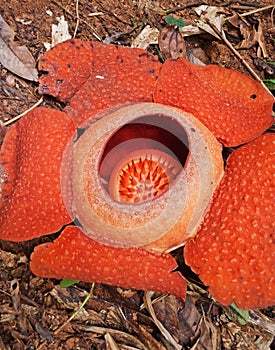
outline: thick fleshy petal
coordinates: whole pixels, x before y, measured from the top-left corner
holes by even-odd
[[[93,43],[76,39],[73,39],[57,45],[47,52],[39,59],[38,66],[39,70],[43,73],[39,79],[39,92],[42,94],[52,95],[62,102],[67,103],[81,87],[89,77],[95,58],[93,60],[93,47],[98,45],[98,43]]]
[[[40,77],[40,92],[52,95],[64,102],[70,102],[65,111],[76,119],[80,123],[97,112],[115,105],[131,102],[139,102],[152,101],[153,97],[153,89],[160,70],[161,64],[156,57],[144,50],[105,44],[97,42],[87,42],[75,39],[61,44],[49,51],[40,59],[39,68],[49,74]]]
[[[108,284],[117,285],[127,288],[131,288],[169,293],[184,299],[186,292],[186,284],[182,275],[178,272],[171,272],[177,268],[177,263],[170,254],[158,254],[146,249],[126,248],[116,248],[98,243],[84,235],[76,226],[70,226],[65,228],[60,237],[52,243],[43,244],[37,247],[31,257],[31,269],[36,275],[47,278],[69,278],[89,282],[99,282]]]
[[[13,189],[16,173],[17,151],[16,144],[17,134],[18,136],[17,128],[14,126],[9,129],[5,136],[4,141],[5,141],[0,149],[0,211],[5,202],[6,198],[10,195]]]
[[[159,76],[154,94],[154,98],[155,102],[166,104],[180,108],[195,115],[202,123],[208,127],[220,142],[227,146],[236,146],[250,141],[258,136],[274,122],[271,116],[274,99],[260,84],[242,73],[213,65],[203,66],[198,66],[191,63],[184,59],[177,60],[167,60],[163,65]]]
[[[249,144],[240,148],[231,155],[228,160],[225,175],[215,196],[213,202],[200,231],[194,240],[188,242],[185,248],[185,260],[195,273],[197,273],[205,284],[210,286],[209,290],[220,303],[228,305],[234,302],[242,309],[251,309],[265,307],[275,303],[274,260],[275,256],[274,243],[274,219],[275,205],[274,170],[275,134],[265,134]]]
[[[13,241],[23,241],[57,231],[65,224],[71,221],[63,204],[60,187],[60,169],[63,152],[69,139],[75,130],[74,122],[69,116],[62,112],[56,110],[44,108],[37,108],[30,112],[10,128],[5,138],[0,154],[0,161],[2,193],[0,200],[0,238]]]

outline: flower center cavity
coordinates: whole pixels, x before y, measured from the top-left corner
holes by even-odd
[[[139,118],[130,123],[125,125],[113,134],[107,143],[102,156],[100,164],[99,173],[102,185],[113,200],[123,203],[138,204],[153,200],[169,190],[185,165],[188,154],[188,142],[186,134],[183,128],[175,121],[162,115],[153,115]]]
[[[119,202],[138,203],[146,202],[155,198],[166,192],[176,179],[182,168],[182,166],[179,161],[165,153],[157,150],[143,150],[141,151],[132,153],[128,155],[128,159],[124,159],[117,165],[112,173],[109,184],[109,192],[112,198]]]

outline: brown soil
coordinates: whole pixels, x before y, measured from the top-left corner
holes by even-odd
[[[54,239],[46,237],[42,239],[24,243],[0,242],[0,349],[129,349],[175,349],[154,323],[152,317],[142,305],[144,293],[98,284],[92,285],[81,283],[66,289],[59,288],[59,281],[38,278],[32,274],[29,268],[29,257],[35,245],[39,242]],[[159,29],[165,25],[165,17],[164,10],[170,9],[172,15],[188,21],[198,18],[193,9],[202,3],[221,6],[230,14],[246,12],[272,4],[272,0],[268,1],[194,1],[186,3],[182,1],[161,1],[141,0],[137,1],[95,0],[82,0],[78,1],[80,22],[77,27],[76,8],[76,0],[0,0],[0,14],[16,33],[16,41],[28,47],[36,61],[45,51],[44,42],[51,43],[51,25],[56,22],[56,17],[63,15],[68,22],[71,35],[77,29],[76,37],[85,40],[102,40],[128,46],[146,24]],[[174,339],[184,349],[228,349],[271,349],[272,336],[269,330],[274,313],[272,308],[250,316],[260,320],[260,326],[251,322],[241,327],[224,308],[212,300],[205,290],[189,284],[189,296],[185,304],[173,297],[165,297],[154,305],[157,316]],[[13,74],[0,65],[1,70],[0,89],[0,121],[4,122],[24,112],[40,99],[37,90],[38,84],[27,81]],[[240,62],[224,43],[206,35],[200,35],[186,38],[187,46],[203,48],[209,62],[236,69],[249,74]],[[273,48],[275,33],[272,23],[272,9],[266,9],[246,18],[252,23],[260,19],[263,25],[263,33],[269,58],[263,60],[275,61]],[[242,55],[262,79],[267,73],[254,65],[257,54],[257,44],[248,49],[241,50]],[[228,33],[232,35],[232,42],[235,46],[241,38],[239,32],[228,27]],[[57,104],[53,99],[45,99],[43,105]],[[157,45],[150,45],[150,51],[158,53]],[[83,308],[79,309],[87,296],[87,300]],[[45,10],[51,10],[52,16],[48,15]],[[192,278],[188,270],[183,273]]]

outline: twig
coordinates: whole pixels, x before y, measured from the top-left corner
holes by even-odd
[[[39,101],[38,101],[31,107],[22,113],[20,114],[8,121],[3,123],[4,127],[5,126],[9,125],[16,121],[29,112],[38,106],[43,102],[43,97],[41,97]]]
[[[104,336],[106,345],[107,345],[107,349],[108,347],[112,350],[120,350],[120,348],[117,343],[113,338],[110,333],[106,333]]]
[[[102,41],[102,39],[92,26],[89,23],[89,22],[82,18],[82,22],[86,24],[88,28],[89,27],[92,31],[92,35],[99,41]],[[56,5],[61,7],[67,14],[74,18],[76,16],[73,14],[66,8],[60,3],[56,0],[52,0],[52,2],[56,4]]]
[[[273,321],[269,318],[263,314],[259,311],[255,311],[251,310],[249,312],[249,317],[248,322],[250,322],[265,330],[267,332],[273,335],[274,335],[275,330],[275,326]]]
[[[274,28],[274,22],[273,17],[275,9],[275,8],[274,6],[271,12],[271,27]]]
[[[91,332],[97,334],[104,335],[108,333],[115,337],[119,339],[123,339],[128,338],[126,339],[134,345],[131,346],[135,346],[135,348],[142,350],[148,350],[148,347],[143,344],[143,342],[133,335],[128,333],[125,332],[127,331],[121,331],[116,329],[98,326],[80,325],[78,325],[79,330],[82,330],[86,332]]]
[[[250,12],[243,13],[238,16],[243,17],[244,17],[252,14],[264,11],[269,9],[272,8],[274,9],[275,7],[275,5],[269,5],[267,6],[253,10],[249,11]]]
[[[104,15],[104,13],[102,12],[92,12],[91,14],[90,12],[88,16],[91,17]]]
[[[254,78],[257,81],[262,85],[269,94],[273,96],[271,92],[266,86],[263,82],[262,80],[252,68],[248,63],[239,53],[228,40],[225,36],[224,32],[219,30],[210,20],[206,18],[205,20],[206,22],[213,30],[219,37],[220,39],[224,41],[224,42],[228,47],[231,51],[240,61],[250,73]]]
[[[79,307],[70,317],[70,318],[65,321],[54,333],[54,335],[58,334],[64,327],[78,315],[90,298],[92,292],[90,291],[87,295],[86,297]],[[93,288],[92,286],[92,288],[91,291]]]
[[[80,1],[76,0],[76,17],[77,21],[76,19],[76,24],[73,37],[75,38],[76,36],[79,25],[80,20],[79,15],[79,2]]]
[[[172,336],[163,325],[157,318],[152,304],[151,296],[151,292],[145,292],[144,297],[144,303],[147,309],[155,324],[158,328],[167,341],[177,350],[181,349],[181,347],[175,340]]]
[[[260,5],[259,3],[255,2],[244,1],[236,0],[232,0],[230,1],[226,1],[223,3],[219,4],[215,4],[212,6],[222,6],[226,7],[236,3],[238,4],[238,9],[240,9],[246,7],[259,7]]]

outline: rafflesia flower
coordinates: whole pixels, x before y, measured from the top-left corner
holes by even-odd
[[[61,231],[60,236],[53,242],[37,246],[31,256],[31,270],[38,276],[52,278],[71,278],[85,281],[106,283],[139,289],[171,293],[181,298],[185,298],[186,284],[170,251],[185,244],[185,260],[208,287],[214,298],[225,305],[235,302],[242,308],[258,308],[273,304],[275,300],[274,273],[273,269],[274,249],[272,245],[274,202],[274,133],[261,134],[272,124],[271,110],[274,99],[261,85],[241,73],[215,66],[197,67],[184,59],[168,60],[162,65],[154,56],[143,50],[75,40],[70,40],[55,47],[40,58],[39,67],[44,73],[40,79],[40,92],[54,96],[66,105],[63,112],[47,108],[37,108],[27,114],[7,131],[0,155],[1,196],[0,201],[0,237],[5,240],[22,241]],[[221,144],[228,147],[245,144],[231,154],[224,169]]]

